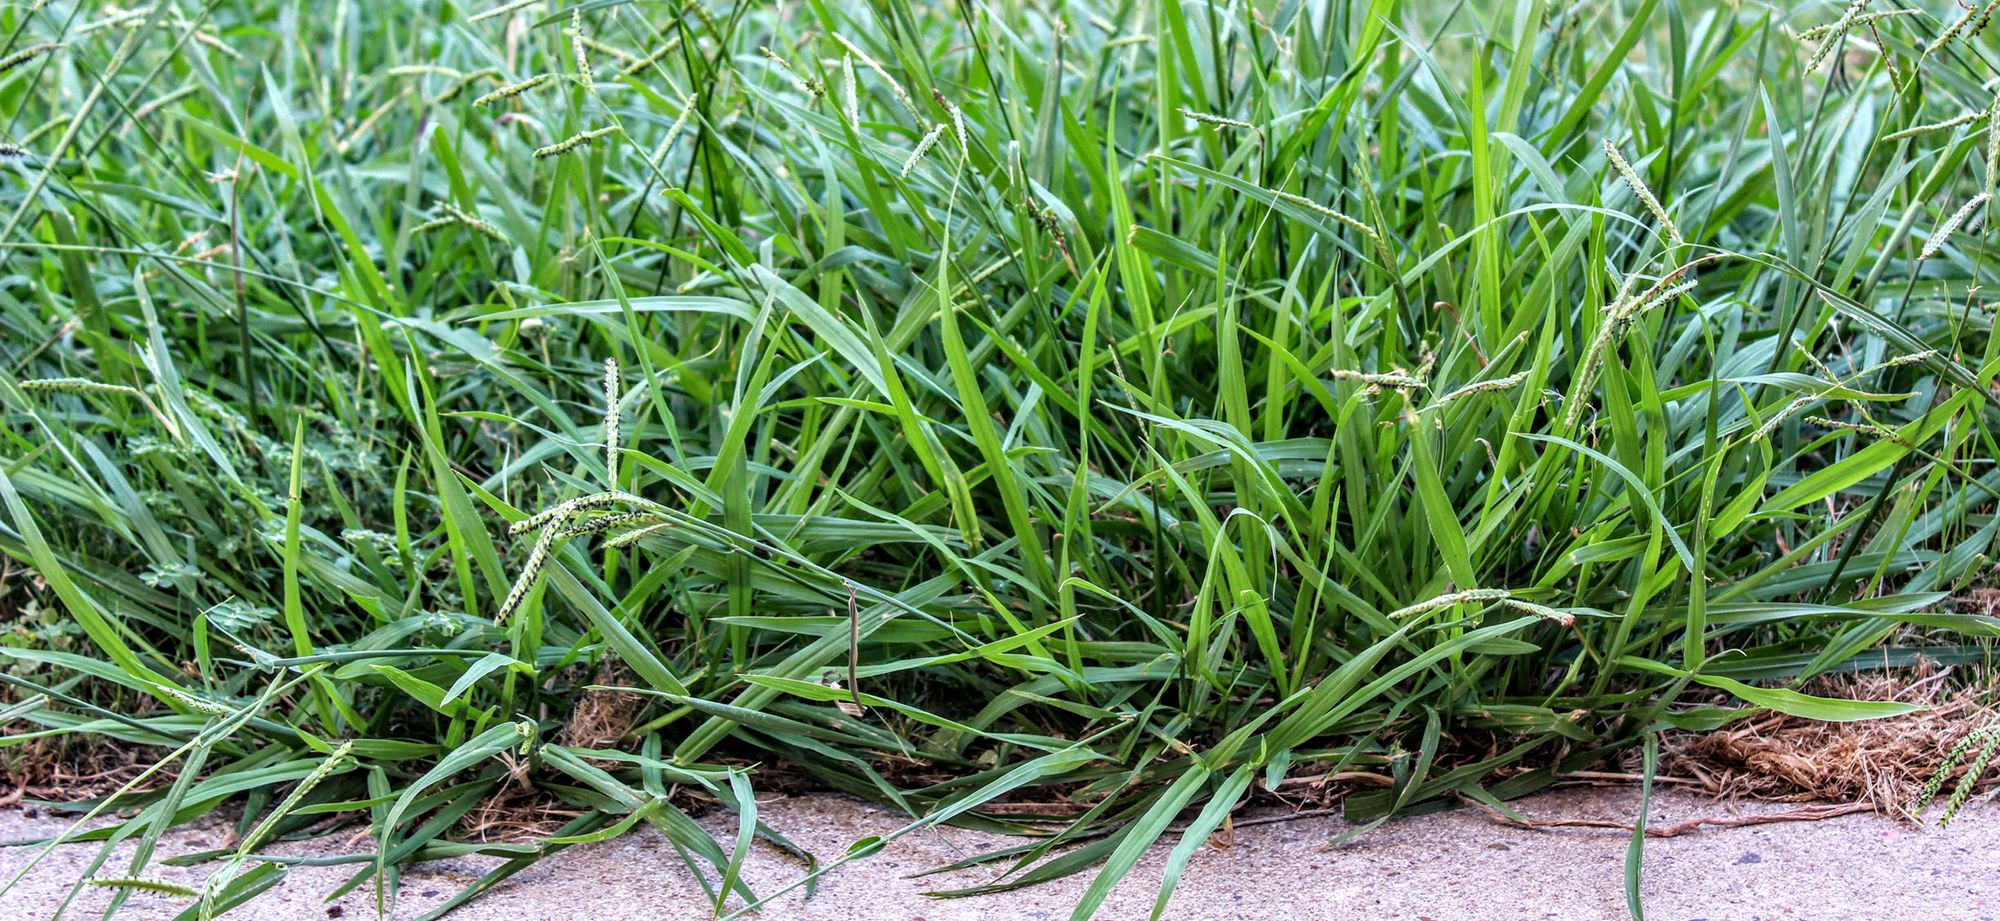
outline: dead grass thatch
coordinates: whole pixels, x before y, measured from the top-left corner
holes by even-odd
[[[110,794],[156,763],[163,752],[152,746],[80,744],[66,737],[38,738],[0,751],[0,807],[12,807],[26,800],[69,802],[92,799]],[[177,775],[172,765],[152,775],[139,789],[148,790],[171,784]],[[12,727],[3,727],[0,733],[12,731]]]
[[[1926,784],[1937,773],[1951,747],[1967,733],[1993,722],[1999,714],[1987,703],[1993,696],[1992,682],[1968,687],[1947,669],[1925,668],[1913,671],[1868,673],[1817,679],[1804,689],[1815,695],[1850,699],[1893,700],[1922,704],[1924,709],[1893,718],[1842,723],[1817,722],[1769,712],[1704,734],[1688,734],[1667,738],[1660,773],[1694,779],[1717,795],[1777,801],[1812,801],[1865,803],[1881,814],[1910,818]]]

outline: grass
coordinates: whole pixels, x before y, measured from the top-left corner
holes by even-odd
[[[772,897],[739,878],[754,837],[791,847],[754,809],[759,776],[779,769],[908,811],[911,830],[940,822],[1041,834],[1036,843],[967,860],[1010,872],[956,896],[1095,871],[1082,919],[1155,841],[1176,840],[1158,900],[1229,811],[1285,778],[1357,770],[1389,782],[1345,798],[1354,820],[1520,796],[1671,730],[1712,728],[1764,707],[1828,721],[1892,715],[1903,705],[1811,698],[1795,688],[1815,675],[1915,662],[1988,664],[1996,623],[1952,607],[1950,593],[1994,580],[1998,340],[1992,334],[1995,58],[1989,5],[1596,3],[737,3],[166,2],[119,11],[55,0],[0,7],[0,490],[8,745],[152,745],[162,760],[114,793],[67,805],[81,824],[59,840],[104,842],[99,885],[154,892],[152,846],[171,825],[240,805],[243,848],[194,857],[212,870],[185,917],[219,914],[283,879],[256,843],[368,827],[350,882],[392,906],[400,862],[478,852],[505,860],[432,917],[553,852],[648,823],[668,835],[725,915]],[[504,845],[453,840],[453,828],[518,774],[581,815],[555,834]],[[688,813],[690,791],[737,816],[739,833],[717,842]],[[876,840],[800,859],[802,882],[878,850]],[[629,689],[637,704],[577,732],[602,685]],[[1021,799],[1074,806],[1051,821],[983,807]],[[1626,881],[1638,912],[1639,836]]]

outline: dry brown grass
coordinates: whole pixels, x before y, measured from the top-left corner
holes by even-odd
[[[641,695],[627,691],[612,690],[607,687],[586,687],[575,692],[573,708],[560,734],[561,744],[573,748],[612,748],[630,732],[643,702]],[[620,668],[605,673],[597,684],[613,686],[628,684],[631,676]]]
[[[1948,751],[1966,733],[1996,720],[1991,677],[1970,686],[1951,670],[1926,668],[1914,671],[1868,673],[1817,679],[1804,689],[1815,695],[1853,699],[1894,700],[1923,704],[1924,709],[1893,718],[1844,723],[1823,723],[1768,712],[1711,732],[1667,737],[1660,773],[1691,779],[1716,795],[1767,800],[1865,803],[1881,814],[1909,817],[1927,782],[1935,775]]]
[[[582,814],[582,810],[566,804],[553,793],[536,786],[529,774],[529,764],[508,751],[498,756],[509,768],[509,778],[463,817],[456,826],[454,835],[457,839],[485,843],[510,843],[536,840],[556,834],[566,823]]]
[[[454,834],[460,839],[496,843],[531,841],[553,835],[583,811],[536,785],[531,767],[508,752],[499,756],[509,766],[509,779],[460,820]],[[631,731],[644,699],[639,694],[582,685],[589,679],[583,669],[573,668],[566,675],[580,686],[573,696],[573,706],[558,736],[562,746],[578,749],[613,748]],[[618,669],[599,676],[597,683],[613,686],[628,683],[631,676]],[[611,762],[597,761],[602,766],[616,766]]]
[[[91,799],[109,794],[157,762],[163,752],[150,746],[74,743],[60,738],[42,738],[0,750],[0,807],[16,806],[26,799],[65,802]],[[176,775],[172,765],[154,774],[140,789],[151,789],[171,784]]]

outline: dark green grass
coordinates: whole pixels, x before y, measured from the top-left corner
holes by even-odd
[[[1671,728],[1712,728],[1761,707],[1830,720],[1892,715],[1901,705],[1814,699],[1794,689],[1814,675],[1928,659],[1985,667],[1996,624],[1951,607],[1952,590],[1991,579],[1997,490],[1990,245],[1996,30],[1878,4],[1429,3],[536,3],[473,23],[483,7],[377,0],[180,2],[116,13],[60,2],[0,7],[0,59],[36,48],[0,80],[0,498],[11,747],[39,738],[158,746],[165,770],[75,810],[130,817],[67,838],[143,845],[105,880],[145,879],[154,840],[171,824],[240,804],[247,841],[370,828],[350,881],[393,903],[398,862],[476,852],[510,858],[464,898],[559,849],[649,822],[669,836],[727,914],[759,901],[736,873],[755,835],[791,847],[754,812],[759,774],[780,769],[938,821],[1043,835],[1035,845],[971,859],[1009,871],[977,893],[1093,870],[1084,918],[1155,840],[1178,840],[1159,897],[1229,810],[1289,776],[1366,770],[1391,782],[1345,801],[1357,821],[1536,790]],[[452,842],[453,826],[519,772],[583,814],[555,837],[502,846]],[[250,846],[217,855],[189,917],[238,905],[285,873]],[[593,683],[633,688],[643,705],[615,737],[579,740],[563,728]],[[741,819],[734,840],[712,841],[669,792],[715,799]],[[980,811],[1009,796],[1073,803],[1079,814],[1052,824]],[[799,855],[802,878],[874,852],[872,840],[845,854]]]

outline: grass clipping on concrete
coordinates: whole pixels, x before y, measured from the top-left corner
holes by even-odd
[[[755,841],[792,846],[757,816],[755,792],[800,776],[940,822],[1044,835],[1035,847],[968,858],[1004,871],[977,893],[1096,872],[1075,913],[1087,918],[1150,843],[1173,840],[1160,907],[1194,848],[1240,804],[1297,777],[1369,776],[1344,805],[1357,822],[1462,801],[1498,804],[1682,729],[1753,736],[1769,718],[1843,722],[1908,713],[1925,702],[1808,692],[1858,667],[1987,667],[1996,621],[1947,599],[1991,584],[1999,492],[1990,220],[2000,148],[1990,4],[1943,16],[1875,4],[1480,3],[776,4],[337,3],[318,16],[255,0],[97,10],[60,0],[0,8],[0,607],[7,752],[45,740],[153,747],[163,759],[76,804],[75,841],[142,842],[106,879],[146,879],[152,844],[169,825],[240,804],[244,848],[214,857],[198,913],[237,907],[285,874],[255,843],[335,832],[357,848],[349,882],[394,903],[397,863],[472,853],[505,858],[452,906],[557,850],[651,824],[675,843],[725,915],[759,903],[738,872]],[[877,850],[868,840],[844,854],[800,855],[801,883]],[[697,800],[738,817],[721,841],[689,819]]]

